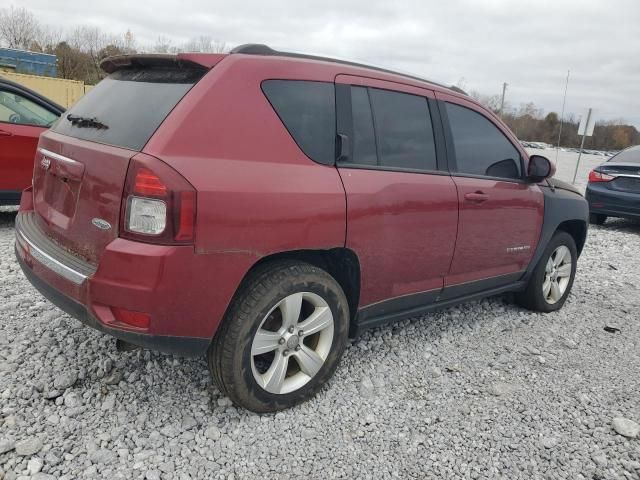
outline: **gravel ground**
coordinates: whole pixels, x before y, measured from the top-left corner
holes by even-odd
[[[562,311],[545,315],[528,312],[511,304],[506,296],[463,305],[368,332],[348,349],[335,377],[317,398],[291,410],[262,417],[236,408],[211,385],[204,360],[189,360],[141,350],[124,353],[116,351],[114,340],[81,325],[41,298],[22,275],[13,255],[13,214],[0,211],[0,479],[30,478],[37,479],[107,478],[111,479],[282,478],[304,475],[311,478],[378,478],[639,479],[640,475],[640,329],[639,321],[640,224],[617,220],[592,228],[579,267],[573,292]],[[620,329],[609,333],[604,326]]]

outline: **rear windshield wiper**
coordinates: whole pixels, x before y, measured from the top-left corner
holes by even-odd
[[[99,121],[95,117],[91,118],[79,116],[68,114],[66,117],[67,120],[71,122],[72,125],[81,128],[87,128],[106,129],[110,128],[107,125]]]

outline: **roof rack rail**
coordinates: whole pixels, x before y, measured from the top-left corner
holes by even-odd
[[[289,52],[277,51],[264,44],[242,44],[232,49],[229,54],[241,54],[271,56],[278,56],[316,60],[324,61],[352,66],[359,67],[400,76],[411,79],[432,84],[462,94],[469,96],[465,91],[456,86],[448,86],[420,77],[388,69],[345,60],[313,55]]]

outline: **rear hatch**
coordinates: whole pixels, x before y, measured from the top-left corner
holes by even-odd
[[[640,163],[615,163],[609,162],[603,165],[598,169],[603,173],[617,177],[615,179],[605,184],[609,189],[629,193],[640,193]]]
[[[123,57],[117,61],[108,63],[111,73],[60,118],[53,128],[41,136],[35,160],[33,181],[34,203],[39,227],[54,240],[68,250],[92,263],[97,263],[106,246],[118,236],[122,194],[130,159],[140,151],[167,116],[193,86],[208,70],[203,66],[171,56],[156,57]]]

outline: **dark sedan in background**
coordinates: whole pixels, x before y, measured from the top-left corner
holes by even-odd
[[[590,222],[599,225],[603,224],[608,217],[618,217],[640,220],[640,145],[619,152],[607,161],[590,172],[586,195],[590,209]]]

